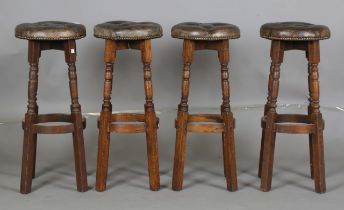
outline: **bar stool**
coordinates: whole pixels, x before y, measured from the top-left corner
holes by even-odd
[[[94,37],[105,39],[104,59],[105,63],[104,98],[98,125],[99,129],[99,138],[96,183],[96,191],[104,191],[106,187],[109,154],[110,132],[125,133],[133,133],[146,132],[148,160],[148,166],[150,189],[154,191],[159,190],[160,186],[160,181],[158,155],[157,131],[159,120],[156,116],[153,101],[153,93],[151,75],[151,69],[150,65],[152,60],[151,43],[151,39],[162,37],[162,29],[159,24],[150,22],[111,21],[96,25],[94,28]],[[126,49],[141,50],[141,59],[144,66],[143,70],[144,78],[144,86],[146,98],[146,102],[144,106],[145,114],[124,113],[118,114],[112,114],[111,94],[112,90],[113,72],[113,67],[115,60],[117,51]]]
[[[30,67],[28,87],[28,109],[23,122],[22,126],[24,130],[24,137],[22,163],[21,181],[20,192],[26,194],[31,192],[32,179],[35,175],[36,150],[37,144],[37,134],[52,134],[73,133],[73,138],[75,164],[77,187],[77,191],[84,192],[88,190],[85,157],[83,134],[83,130],[86,126],[86,122],[81,113],[81,107],[78,101],[77,79],[75,63],[76,61],[76,45],[75,40],[80,39],[86,36],[86,31],[84,25],[71,23],[55,21],[44,21],[46,22],[28,23],[24,23],[15,27],[15,37],[28,40],[28,60]],[[38,84],[38,69],[39,59],[43,50],[62,50],[65,54],[65,60],[68,66],[68,70],[71,101],[71,114],[38,114],[37,94]],[[64,125],[43,125],[49,122],[64,122]]]
[[[282,22],[278,23],[268,23],[263,25],[260,30],[260,37],[272,40],[270,55],[272,60],[270,70],[267,102],[264,109],[264,115],[262,119],[262,136],[258,176],[261,177],[261,191],[269,191],[271,188],[274,154],[275,141],[276,133],[309,134],[310,161],[311,177],[314,178],[315,190],[318,194],[326,191],[325,176],[323,138],[324,121],[320,112],[319,97],[319,81],[318,64],[320,61],[320,55],[319,40],[328,39],[330,36],[330,31],[328,27],[321,25],[316,25],[300,22]],[[305,51],[308,62],[308,76],[309,98],[308,115],[290,114],[279,114],[276,112],[280,73],[280,66],[283,61],[284,52],[290,50],[300,50]]]
[[[209,133],[222,132],[223,153],[224,165],[224,172],[227,183],[227,189],[231,191],[237,191],[236,160],[235,155],[234,132],[235,123],[229,102],[229,76],[228,72],[229,54],[229,39],[236,39],[240,37],[240,31],[238,27],[234,25],[223,23],[204,23],[186,22],[174,25],[171,31],[173,38],[183,39],[183,61],[184,65],[183,70],[181,103],[178,106],[178,115],[176,121],[176,138],[174,162],[173,174],[172,189],[177,191],[182,190],[185,156],[186,142],[187,132],[204,132]],[[190,68],[193,58],[193,53],[197,50],[214,50],[218,52],[218,58],[221,65],[221,81],[223,100],[221,107],[221,115],[211,114],[189,114],[188,109],[189,83],[191,69]]]

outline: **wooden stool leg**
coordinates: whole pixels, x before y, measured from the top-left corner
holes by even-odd
[[[312,140],[314,137],[314,136],[311,132],[309,135],[309,147],[310,163],[310,174],[312,179],[314,179],[314,175],[313,158],[313,153],[312,144]],[[309,103],[308,108],[308,116],[311,116],[312,110],[311,104]],[[308,81],[308,87],[310,91],[311,83],[310,85],[311,80],[309,78]],[[309,54],[307,49],[306,51],[306,57],[308,61],[309,58]],[[309,101],[310,102],[310,98]],[[309,94],[310,96],[310,93]]]
[[[268,97],[268,102],[267,102],[270,106],[266,116],[266,124],[264,130],[264,138],[262,158],[261,179],[261,191],[268,191],[271,189],[271,185],[273,168],[274,153],[276,133],[274,129],[275,123],[277,116],[276,110],[279,84],[280,72],[280,66],[283,60],[284,49],[284,45],[282,41],[272,41],[271,50],[271,57],[272,61],[270,69]]]
[[[259,177],[261,178],[262,169],[263,155],[264,146],[265,132],[265,127],[263,128],[262,129],[261,146],[260,153],[259,165],[258,176]],[[271,106],[271,95],[269,94],[268,93],[267,102],[264,107],[264,116],[267,116],[267,114]],[[273,74],[269,74],[269,79],[268,90],[272,90],[273,80]]]
[[[37,41],[29,41],[28,59],[30,66],[28,88],[28,109],[25,115],[24,137],[23,144],[22,166],[21,173],[21,178],[20,193],[26,194],[31,192],[32,181],[34,170],[36,139],[37,134],[32,133],[32,125],[37,122],[37,115],[36,110],[38,109],[37,102],[38,76],[38,66],[40,54],[40,43]]]
[[[116,57],[116,42],[112,40],[105,40],[104,60],[106,65],[105,73],[103,99],[102,110],[100,114],[99,123],[99,128],[98,151],[97,163],[96,182],[96,191],[104,191],[106,188],[106,184],[108,168],[109,153],[110,141],[110,130],[112,110],[111,98],[113,75],[113,65],[115,61]]]
[[[310,98],[309,96],[310,106],[309,110],[310,112],[310,118],[312,122],[315,126],[315,132],[311,135],[312,155],[312,169],[314,178],[315,186],[315,191],[318,193],[323,193],[326,191],[325,176],[324,154],[323,135],[323,129],[324,127],[323,122],[322,115],[320,111],[319,98],[319,79],[318,64],[320,61],[320,56],[319,41],[312,41],[308,43],[308,68],[309,77],[308,75],[309,85],[309,90]]]
[[[313,146],[313,140],[311,139],[314,139],[314,134],[310,133],[309,136],[309,146],[310,162],[310,168],[311,178],[314,179],[314,174],[313,159],[313,149],[312,144]],[[311,114],[310,105],[308,108],[308,115],[310,116]]]
[[[144,107],[145,109],[146,136],[147,141],[147,145],[148,167],[149,177],[150,189],[154,191],[159,190],[160,186],[160,182],[158,150],[157,133],[157,121],[156,114],[154,109],[153,96],[153,89],[151,77],[151,69],[150,65],[152,60],[151,44],[151,40],[145,40],[141,42],[142,63],[144,64],[144,85],[146,98],[146,102]]]
[[[227,148],[227,142],[224,140],[226,139],[225,132],[222,132],[222,140],[223,156],[224,171],[224,175],[227,179],[227,169],[226,165],[228,165],[227,163],[228,159],[226,157],[227,152],[225,148]]]
[[[258,177],[261,178],[262,167],[263,157],[264,144],[265,134],[265,128],[266,127],[262,128],[262,135],[261,140],[260,155],[259,162]],[[270,104],[268,104],[270,100],[268,98],[267,100],[268,102],[266,104],[264,108],[264,116],[266,116],[270,106]],[[269,81],[273,79],[270,79],[271,75],[272,76],[270,73],[269,77]],[[269,86],[271,84],[273,84],[269,82]],[[271,87],[267,88],[270,89],[270,88]]]
[[[33,134],[33,149],[34,147],[33,152],[33,163],[32,176],[33,180],[35,178],[36,164],[37,148],[37,133]],[[38,116],[38,108],[37,106],[36,112],[36,116]]]
[[[87,179],[84,142],[82,120],[81,107],[78,100],[77,79],[76,69],[75,65],[76,59],[76,47],[75,40],[67,40],[64,47],[66,64],[68,64],[68,70],[70,91],[71,99],[71,118],[74,125],[73,138],[74,152],[75,164],[77,187],[78,192],[84,192],[88,190]]]
[[[221,114],[224,121],[225,127],[222,137],[223,137],[222,142],[223,140],[224,167],[225,175],[227,183],[227,189],[231,191],[237,191],[237,184],[236,161],[235,153],[234,132],[234,120],[233,115],[230,108],[229,99],[230,90],[229,81],[228,65],[229,61],[229,44],[228,40],[224,40],[221,48],[218,53],[219,60],[221,64],[221,84],[222,88],[223,102],[221,106]]]
[[[193,54],[195,47],[195,43],[190,40],[184,40],[183,49],[183,61],[184,65],[183,69],[182,92],[181,102],[178,106],[178,113],[176,125],[176,139],[174,160],[173,175],[172,185],[172,189],[177,191],[182,189],[185,157],[186,141],[187,131],[188,109],[189,82],[190,74],[190,67],[192,62]]]

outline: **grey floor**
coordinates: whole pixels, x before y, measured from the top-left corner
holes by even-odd
[[[309,156],[307,135],[286,135],[278,134],[277,139],[272,191],[265,193],[259,190],[260,181],[257,177],[257,170],[261,136],[260,121],[262,106],[248,108],[233,108],[237,123],[235,135],[237,158],[239,190],[235,192],[228,192],[225,188],[225,180],[223,176],[221,143],[219,134],[192,134],[188,136],[184,189],[178,193],[171,190],[171,173],[175,139],[174,120],[176,113],[173,109],[162,109],[160,115],[159,144],[161,180],[161,190],[157,192],[149,192],[148,185],[145,140],[145,134],[112,134],[109,175],[107,191],[101,193],[94,191],[97,144],[97,137],[96,116],[89,116],[85,136],[89,190],[85,193],[77,193],[75,185],[74,168],[71,135],[39,135],[37,163],[37,176],[33,183],[33,193],[23,196],[19,192],[22,143],[22,131],[19,123],[0,124],[0,209],[32,209],[36,210],[47,209],[164,209],[256,209],[272,210],[279,209],[343,209],[344,187],[344,142],[343,131],[344,112],[333,108],[322,108],[326,123],[325,134],[325,154],[326,164],[327,194],[317,194],[312,191],[314,186],[309,174]],[[301,112],[305,107],[289,106],[280,108],[280,112]],[[215,112],[217,109],[196,109],[192,112]]]

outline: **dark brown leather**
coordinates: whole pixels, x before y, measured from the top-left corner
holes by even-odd
[[[175,38],[183,39],[198,40],[216,40],[235,39],[240,37],[240,31],[238,27],[234,25],[225,23],[207,23],[187,22],[183,22],[185,23],[180,23],[172,27],[171,32],[172,37]]]
[[[279,22],[275,23],[267,23],[261,26],[260,31],[260,36],[267,39],[274,40],[288,40],[292,41],[313,40],[321,40],[330,38],[330,31],[328,27],[323,25],[316,25],[308,23],[300,22]]]
[[[29,23],[25,23],[17,25],[15,29],[15,37],[22,39],[33,40],[61,40],[78,39],[82,38],[86,36],[86,31],[85,27],[81,24],[57,21],[42,21],[44,22]]]
[[[115,40],[136,40],[149,39],[158,38],[163,35],[162,28],[159,24],[151,22],[141,22],[121,21],[112,21],[99,24],[94,27],[94,36],[98,38],[108,39]]]

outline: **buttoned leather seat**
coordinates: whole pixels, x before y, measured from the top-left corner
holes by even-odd
[[[323,25],[318,25],[302,22],[278,22],[276,23],[267,23],[261,26],[260,32],[260,36],[267,39],[274,40],[288,40],[292,41],[313,40],[321,40],[330,38],[330,31],[328,27]]]
[[[29,23],[25,23],[17,25],[15,29],[15,37],[22,39],[33,40],[65,40],[78,39],[82,38],[86,36],[86,31],[85,27],[81,24],[65,22],[57,21],[42,21],[44,22]]]
[[[141,22],[121,21],[112,21],[99,24],[94,27],[94,36],[98,38],[108,39],[115,40],[139,40],[159,38],[163,35],[162,28],[159,24],[151,22]]]
[[[225,23],[207,23],[187,22],[183,22],[185,23],[180,23],[172,27],[171,32],[172,37],[175,38],[183,39],[198,40],[209,40],[207,41],[217,40],[236,39],[240,37],[240,31],[238,27],[234,25]]]

